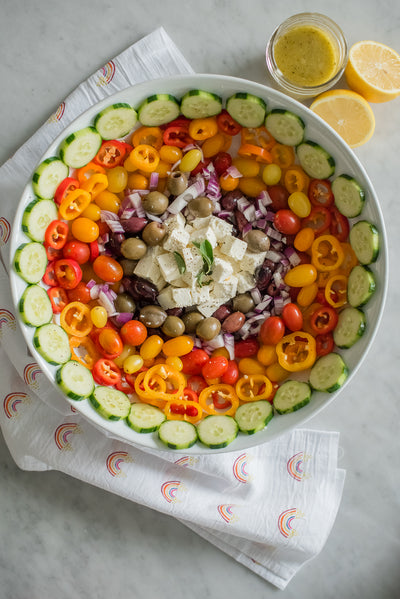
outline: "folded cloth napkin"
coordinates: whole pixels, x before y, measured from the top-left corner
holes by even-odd
[[[108,436],[93,426],[63,399],[62,395],[51,386],[28,350],[17,323],[7,275],[8,244],[14,213],[26,181],[46,148],[65,126],[95,102],[121,89],[147,79],[192,72],[190,66],[161,27],[120,54],[78,87],[29,141],[0,168],[0,247],[3,264],[0,269],[0,372],[2,384],[0,415],[0,425],[6,442],[17,465],[24,470],[42,470],[55,469],[154,509],[174,516],[194,531],[282,590],[301,566],[320,552],[332,528],[340,502],[344,483],[344,471],[337,468],[339,433],[298,430],[250,450],[213,455],[188,456],[141,449]]]

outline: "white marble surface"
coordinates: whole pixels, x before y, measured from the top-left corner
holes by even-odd
[[[400,374],[398,364],[400,353],[398,308],[400,282],[396,243],[400,222],[398,195],[398,158],[400,151],[400,98],[389,104],[373,105],[377,129],[370,143],[355,151],[369,174],[380,199],[390,243],[391,270],[388,297],[384,316],[373,346],[354,381],[333,404],[309,423],[311,428],[341,431],[341,454],[339,466],[348,470],[343,499],[334,528],[322,553],[302,569],[285,590],[280,592],[172,519],[56,472],[24,473],[16,467],[0,435],[0,567],[1,599],[42,599],[74,597],[129,597],[140,598],[173,595],[176,599],[250,596],[256,599],[279,595],[286,599],[296,598],[391,599],[400,595],[399,489],[398,440]],[[299,11],[317,11],[329,15],[342,26],[350,44],[361,39],[375,39],[400,50],[400,6],[397,0],[309,1],[288,1],[276,4],[260,0],[177,1],[97,0],[39,0],[2,0],[0,10],[1,82],[0,163],[4,162],[48,117],[74,87],[112,57],[158,26],[162,24],[196,71],[234,75],[265,83],[264,49],[271,31],[285,18]]]

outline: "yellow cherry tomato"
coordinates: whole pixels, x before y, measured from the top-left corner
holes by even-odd
[[[276,164],[269,164],[264,167],[262,174],[262,178],[265,183],[270,186],[278,184],[280,180],[282,175],[282,171],[280,167]]]
[[[257,197],[261,192],[266,190],[267,186],[261,178],[257,177],[243,177],[239,179],[239,183],[238,188],[246,195],[252,197]]]
[[[143,357],[137,354],[129,354],[123,362],[123,369],[126,374],[132,374],[139,371],[143,366],[144,362]]]
[[[318,293],[318,286],[317,282],[312,283],[312,284],[302,287],[299,292],[296,299],[297,303],[302,307],[306,307],[311,305],[315,299]]]
[[[288,271],[284,278],[284,283],[292,287],[303,287],[311,284],[315,282],[317,278],[317,269],[311,264],[301,264]]]
[[[138,173],[131,173],[128,177],[128,181],[127,185],[129,189],[137,189],[144,190],[148,189],[149,184],[149,180],[148,179],[145,175]]]
[[[113,193],[118,193],[124,190],[127,184],[128,177],[128,173],[126,169],[122,166],[117,166],[108,170],[106,174],[108,181],[108,190]]]
[[[101,306],[96,306],[91,309],[90,314],[91,319],[94,326],[98,328],[102,328],[107,324],[108,316],[107,312],[105,308]]]
[[[182,360],[177,356],[168,356],[165,361],[166,364],[172,368],[176,369],[174,370],[182,371],[183,365]]]
[[[106,210],[111,212],[118,213],[121,202],[119,198],[116,194],[112,192],[108,189],[109,190],[105,190],[98,194],[94,201],[95,204],[102,210]]]
[[[98,206],[93,202],[91,202],[87,208],[83,211],[81,216],[87,218],[91,220],[96,221],[100,220],[101,216],[101,210],[99,206]]]
[[[201,150],[194,148],[185,153],[180,163],[179,168],[181,172],[190,172],[195,169],[202,159],[202,154]]]
[[[276,349],[276,345],[262,345],[259,349],[257,353],[257,359],[261,364],[265,366],[269,366],[277,361]]]
[[[298,217],[303,218],[307,217],[311,211],[311,203],[309,199],[306,194],[301,191],[295,191],[289,195],[288,201],[289,207]]]
[[[173,164],[182,159],[183,152],[179,147],[175,146],[163,145],[159,151],[160,159],[170,164]]]
[[[232,163],[239,171],[244,177],[255,177],[259,174],[260,168],[260,163],[250,158],[238,157],[233,159]]]
[[[165,356],[177,356],[179,357],[188,354],[193,349],[194,345],[193,338],[187,335],[183,335],[170,339],[163,344],[162,350]]]
[[[300,230],[296,235],[294,242],[294,247],[299,251],[305,252],[310,249],[314,241],[315,237],[315,233],[313,229],[309,227],[307,227]]]
[[[264,374],[265,370],[264,366],[257,360],[253,358],[247,357],[249,358],[244,358],[240,359],[238,365],[239,371],[243,374],[247,375],[260,374]]]
[[[163,339],[157,335],[151,335],[143,342],[140,348],[140,356],[145,360],[150,360],[156,358],[161,351],[163,347],[164,343]]]

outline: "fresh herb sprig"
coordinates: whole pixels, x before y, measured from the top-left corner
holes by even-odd
[[[180,274],[184,274],[186,270],[186,265],[184,259],[180,253],[176,251],[174,251],[174,255],[176,263]]]
[[[209,280],[204,282],[204,277],[212,274],[212,269],[214,262],[214,258],[212,244],[207,240],[200,242],[193,242],[193,244],[197,249],[202,257],[203,261],[203,266],[197,275],[197,282],[200,287],[210,284],[212,282]]]

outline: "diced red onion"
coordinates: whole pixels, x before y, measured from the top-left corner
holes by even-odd
[[[258,200],[264,205],[262,206],[267,206],[271,204],[272,202],[272,200],[270,196],[266,190],[264,190],[260,192],[261,193],[257,196],[257,200]]]
[[[136,211],[133,207],[129,207],[125,209],[120,213],[120,219],[122,220],[126,220],[134,216]]]
[[[257,305],[262,301],[262,297],[261,293],[259,289],[255,287],[256,288],[254,288],[250,290],[250,294],[255,304],[256,305]]]
[[[255,224],[256,227],[263,230],[267,225],[267,220],[265,219],[260,219],[256,221]]]
[[[259,216],[263,216],[267,215],[268,211],[261,201],[257,198],[254,203],[255,204],[256,212],[257,212],[261,215]],[[260,218],[258,215],[257,218]]]
[[[86,284],[86,287],[90,290],[96,285],[96,281],[94,279],[90,279]]]
[[[246,208],[250,205],[250,203],[247,198],[246,199],[243,195],[242,197],[238,198],[236,205],[238,210],[243,213]]]
[[[154,190],[157,186],[159,181],[159,173],[155,172],[153,172],[150,174],[149,183],[149,187],[150,191]]]
[[[231,218],[232,214],[230,211],[221,211],[216,215],[223,220],[227,220]]]
[[[248,232],[252,230],[252,225],[251,223],[247,223],[243,226],[242,230],[242,234],[243,236],[247,234]]]
[[[90,288],[90,295],[91,299],[97,299],[99,296],[100,289],[100,285],[96,284]]]
[[[208,354],[210,350],[212,351],[220,347],[224,347],[224,339],[222,334],[219,334],[213,339],[206,341],[202,342],[202,347]]]
[[[245,208],[243,212],[244,215],[249,222],[252,222],[257,219],[255,205],[251,204]]]
[[[265,216],[268,221],[273,222],[275,218],[275,212],[268,210]]]
[[[113,302],[104,291],[100,291],[99,293],[98,300],[99,304],[103,306],[106,309],[108,316],[113,316],[116,314],[115,307]]]
[[[301,261],[300,257],[296,251],[292,246],[289,246],[285,248],[284,253],[290,263],[292,267],[299,265]]]
[[[264,299],[255,307],[255,312],[258,314],[264,313],[264,312],[269,305],[272,301],[272,297],[271,296],[267,296],[269,297]]]
[[[147,212],[146,211],[145,216],[148,220],[156,222],[161,223],[163,222],[160,216],[157,216]]]
[[[230,333],[224,333],[223,336],[224,345],[228,352],[229,352],[229,356],[231,360],[233,360],[235,356],[234,347],[235,342],[234,341],[234,335]]]
[[[282,237],[282,234],[278,231],[275,229],[271,227],[267,227],[265,231],[265,232],[267,235],[269,237],[278,241],[281,241]]]
[[[282,257],[283,257],[281,253],[274,250],[268,250],[266,253],[265,258],[275,263],[279,263],[282,259]]]
[[[196,181],[185,190],[182,194],[178,195],[168,207],[168,212],[174,214],[178,214],[189,202],[191,200],[199,196],[204,193],[205,189],[205,184],[204,179],[199,177]]]
[[[132,313],[130,312],[120,312],[115,315],[114,319],[117,325],[124,325],[124,324],[132,319]]]
[[[240,178],[243,176],[242,174],[235,166],[231,165],[226,170],[226,172],[230,177],[235,178]]]

